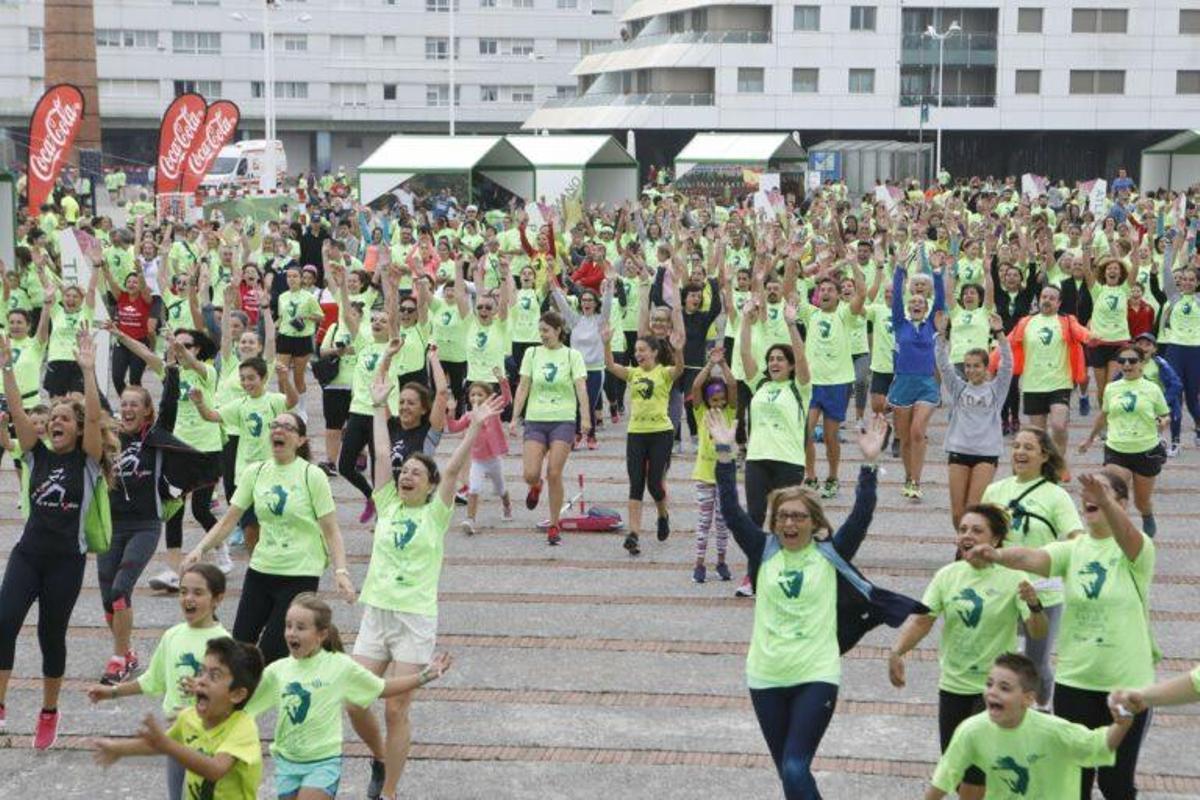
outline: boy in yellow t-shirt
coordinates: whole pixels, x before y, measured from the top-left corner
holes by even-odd
[[[208,641],[203,669],[190,686],[196,705],[183,710],[169,730],[164,731],[153,715],[146,715],[135,739],[125,740],[103,739],[97,742],[95,761],[107,767],[125,756],[163,754],[178,761],[186,770],[185,793],[188,798],[211,798],[215,800],[255,800],[261,779],[262,767],[261,747],[254,719],[242,710],[258,686],[264,667],[263,658],[257,647],[222,636]]]

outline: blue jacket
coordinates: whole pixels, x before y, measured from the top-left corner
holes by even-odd
[[[924,320],[917,324],[906,318],[905,288],[907,279],[907,270],[897,265],[893,274],[893,296],[891,309],[895,346],[894,373],[898,375],[907,374],[933,377],[936,372],[934,345],[935,326],[934,317],[937,312],[946,310],[944,278],[942,274],[933,274],[934,300]]]
[[[818,550],[837,570],[838,639],[840,652],[845,654],[868,632],[881,624],[898,627],[912,614],[929,614],[929,609],[917,601],[874,585],[850,564],[866,536],[876,503],[877,475],[875,470],[864,467],[860,470],[854,505],[849,515],[831,538],[814,540]],[[748,572],[755,580],[760,566],[782,547],[774,533],[763,531],[746,513],[739,504],[736,479],[736,465],[732,462],[719,462],[715,468],[721,513],[735,540],[749,560]]]
[[[1173,414],[1179,412],[1181,408],[1183,389],[1182,381],[1168,361],[1162,356],[1156,355],[1152,356],[1159,370],[1159,381],[1166,401]]]

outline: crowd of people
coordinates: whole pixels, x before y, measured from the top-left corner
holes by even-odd
[[[161,696],[167,727],[150,715],[132,738],[99,741],[97,761],[165,754],[168,797],[254,797],[262,775],[256,715],[274,712],[274,790],[280,798],[336,797],[343,768],[342,707],[372,756],[370,797],[395,797],[408,754],[412,691],[448,670],[451,656],[436,652],[439,572],[457,503],[464,535],[511,518],[510,449],[519,440],[526,509],[545,507],[544,544],[563,545],[564,471],[573,451],[613,446],[595,435],[605,425],[622,432],[628,488],[623,551],[641,554],[646,493],[653,501],[658,542],[673,533],[665,479],[690,460],[698,513],[691,580],[740,581],[736,594],[755,597],[745,682],[786,798],[820,798],[811,763],[837,704],[841,657],[874,627],[897,628],[886,668],[892,686],[906,686],[905,657],[943,620],[938,642],[940,760],[926,796],[1090,798],[1094,783],[1108,800],[1134,797],[1138,756],[1155,706],[1200,700],[1200,670],[1156,684],[1157,651],[1147,609],[1155,572],[1155,481],[1169,459],[1200,443],[1200,324],[1197,196],[1116,182],[1103,203],[1081,191],[1025,196],[1013,179],[974,178],[855,198],[833,180],[781,207],[721,203],[653,181],[635,202],[572,210],[539,204],[463,205],[448,193],[369,205],[308,179],[303,198],[268,218],[180,220],[133,212],[119,225],[61,187],[37,216],[19,219],[15,263],[3,266],[3,445],[19,471],[24,527],[0,583],[0,727],[21,626],[35,603],[44,682],[34,747],[56,743],[70,620],[93,552],[113,651],[88,695],[94,703],[141,694]],[[872,525],[882,459],[893,458],[904,476],[899,502],[948,504],[957,550],[918,600],[875,585],[852,564]],[[166,530],[161,569],[149,586],[178,596],[182,621],[164,634],[146,664],[134,649],[134,593]],[[343,479],[363,497],[358,523],[375,531],[365,581],[354,586],[330,482]],[[318,588],[326,576],[343,600],[361,604],[359,631],[348,655]],[[861,459],[850,514],[836,526],[822,503],[842,494],[842,443],[855,437]],[[248,557],[231,631],[216,619],[233,566],[231,545]],[[927,480],[931,422],[945,419],[946,486]],[[91,267],[83,284],[64,276],[62,242],[71,234]],[[1075,469],[1080,505],[1072,498],[1070,457],[1103,441],[1103,470]],[[320,403],[325,458],[313,457],[309,418]],[[1072,412],[1093,420],[1083,442],[1067,440]],[[107,332],[109,374],[97,374],[99,332]],[[747,566],[738,577],[728,547],[730,533]],[[370,706],[383,697],[383,729]],[[219,485],[227,510],[213,514]],[[1195,438],[1182,437],[1186,409]]]

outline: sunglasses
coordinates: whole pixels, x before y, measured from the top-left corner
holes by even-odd
[[[415,313],[417,309],[415,306],[409,306],[403,305],[399,307],[399,313]]]
[[[1142,363],[1140,359],[1132,357],[1120,357],[1115,360],[1120,365],[1129,365]]]
[[[806,512],[796,512],[784,511],[775,515],[776,521],[795,521],[800,522],[810,519],[810,514]]]
[[[476,309],[479,311],[495,311],[495,306],[491,304],[477,304]]]
[[[273,431],[280,430],[298,434],[299,430],[296,425],[290,423],[277,421],[272,421],[269,425],[269,429]]]

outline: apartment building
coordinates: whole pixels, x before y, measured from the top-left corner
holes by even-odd
[[[457,132],[512,132],[542,101],[573,96],[576,83],[569,70],[582,57],[616,38],[619,25],[610,0],[282,0],[272,10],[277,127],[292,169],[354,167],[388,135],[399,132],[446,132],[450,115],[450,29],[455,29],[454,110]],[[105,153],[139,162],[152,162],[160,116],[173,97],[188,90],[237,102],[243,115],[242,133],[261,136],[264,110],[264,58],[263,5],[247,0],[95,0],[98,81]],[[20,142],[33,106],[43,89],[42,35],[45,11],[41,2],[0,1],[0,125]]]

